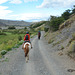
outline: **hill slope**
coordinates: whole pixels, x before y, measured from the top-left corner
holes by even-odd
[[[66,24],[65,26],[64,23],[60,25],[60,27],[58,31],[54,32],[49,32],[49,31],[44,35],[47,37],[45,37],[48,43],[52,46],[53,50],[60,52],[62,51],[63,52],[59,54],[63,55],[61,54],[66,54],[73,58],[75,58],[75,15],[69,19],[66,21],[65,20]]]
[[[0,19],[0,26],[6,26],[4,25],[13,26],[28,26],[32,24],[29,22],[22,21],[18,21],[14,20],[16,21],[10,20],[4,20]]]

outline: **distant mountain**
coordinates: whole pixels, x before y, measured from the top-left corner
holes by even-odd
[[[6,20],[0,19],[0,26],[30,26],[31,24],[31,22],[26,22],[22,20],[23,21],[11,20]]]
[[[6,26],[6,24],[5,24],[1,22],[0,21],[0,26]]]

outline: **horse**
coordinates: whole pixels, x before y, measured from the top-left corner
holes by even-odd
[[[40,40],[40,35],[38,35],[38,39]]]
[[[23,49],[25,54],[26,62],[27,63],[29,59],[29,49],[31,45],[29,42],[27,42],[23,44]]]
[[[41,34],[40,30],[38,33],[38,38],[40,41]]]

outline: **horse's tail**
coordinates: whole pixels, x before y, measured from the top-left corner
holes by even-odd
[[[26,52],[25,53],[25,57],[26,57],[29,51],[29,46],[28,48],[29,44],[26,44],[25,47]]]

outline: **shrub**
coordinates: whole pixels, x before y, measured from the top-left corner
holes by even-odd
[[[65,47],[61,46],[61,50],[65,49],[63,48]]]
[[[9,44],[7,47],[6,45],[6,50],[9,51],[12,49],[12,45],[10,46]]]
[[[4,55],[8,52],[6,50],[2,50],[1,53],[1,55]]]
[[[68,19],[71,14],[70,11],[72,11],[68,9],[68,10],[65,11],[62,15],[62,16],[66,21]]]
[[[59,29],[59,25],[65,20],[61,17],[51,16],[51,18],[48,24],[50,26],[50,30],[53,31],[57,31]]]
[[[9,26],[8,29],[16,29],[15,26]]]
[[[20,36],[18,36],[18,40],[21,41],[22,39],[22,37]]]
[[[28,27],[23,28],[26,30],[27,28]]]
[[[6,50],[9,51],[13,49],[10,47]]]
[[[75,41],[72,41],[69,47],[69,52],[75,52]]]
[[[46,33],[49,29],[50,28],[44,28],[44,30]]]
[[[6,33],[0,32],[0,35],[6,35]]]

